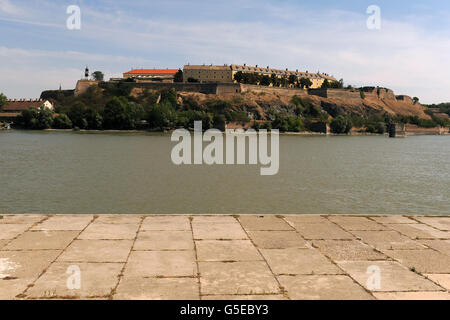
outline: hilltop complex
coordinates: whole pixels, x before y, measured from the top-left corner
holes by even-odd
[[[293,71],[289,70],[273,69],[268,66],[264,68],[257,65],[253,66],[230,64],[232,65],[185,65],[182,72],[182,78],[178,79],[176,77],[177,73],[181,73],[181,70],[175,69],[133,69],[123,74],[123,79],[134,79],[140,81],[179,82],[191,83],[195,82],[200,83],[235,83],[242,82],[252,84],[264,84],[268,86],[289,87],[300,86],[300,80],[309,80],[304,86],[312,89],[321,87],[326,80],[330,82],[337,82],[336,78],[324,73],[316,73]],[[116,81],[121,79],[112,79]]]
[[[325,80],[332,81],[336,81],[335,78],[323,73],[313,73],[296,71],[273,69],[268,66],[264,68],[256,66],[238,65],[233,64],[231,65],[218,66],[208,65],[188,65],[184,66],[183,79],[184,82],[191,82],[188,80],[196,80],[203,83],[213,82],[226,83],[237,83],[236,74],[240,73],[253,75],[266,76],[270,79],[276,79],[288,81],[290,77],[294,77],[295,81],[290,82],[296,82],[303,78],[311,80],[310,88],[320,88]],[[280,87],[282,82],[283,81],[278,81]],[[273,87],[273,82],[268,85]]]

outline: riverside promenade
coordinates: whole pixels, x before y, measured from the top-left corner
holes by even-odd
[[[0,215],[0,299],[184,299],[188,300],[275,299],[295,300],[310,299],[450,299],[450,217],[412,216],[399,216],[287,215],[283,216],[229,215]]]

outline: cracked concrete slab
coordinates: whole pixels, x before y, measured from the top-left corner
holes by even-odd
[[[283,219],[275,216],[239,216],[239,220],[243,227],[248,231],[291,231],[294,229],[290,225],[286,223]]]
[[[421,224],[390,224],[389,227],[413,239],[450,239],[450,232],[442,231],[436,229],[427,225]]]
[[[393,261],[344,261],[337,264],[362,286],[371,291],[382,291],[386,292],[395,291],[440,291],[441,288],[425,278],[409,270],[397,262]],[[379,282],[376,281],[378,276]]]
[[[123,267],[124,263],[78,263],[56,262],[49,267],[46,271],[36,282],[33,287],[29,288],[26,293],[27,298],[78,298],[85,299],[91,297],[105,297],[109,296],[119,281],[119,275]]]
[[[194,250],[194,244],[191,231],[141,231],[138,236],[134,246],[133,250]]]
[[[38,224],[31,229],[37,231],[80,231],[84,229],[93,219],[93,215],[58,215],[50,217],[46,220]]]
[[[333,222],[337,224],[345,230],[351,231],[352,230],[363,230],[368,231],[366,230],[372,231],[387,230],[387,227],[374,221],[370,220],[366,217],[361,217],[339,216],[331,216],[327,218]]]
[[[337,266],[332,263],[323,255],[315,249],[304,249],[291,248],[287,249],[261,249],[261,253],[262,253],[273,272],[278,275],[281,274],[295,275],[302,274],[342,274],[342,271]]]
[[[116,224],[100,223],[94,222],[87,227],[80,235],[78,238],[82,240],[128,240],[135,239],[139,224]]]
[[[0,299],[13,299],[24,291],[28,286],[33,284],[34,280],[42,273],[61,252],[60,250],[35,250],[31,251],[0,251]]]
[[[132,240],[75,240],[64,252],[58,259],[58,261],[69,262],[102,262],[106,263],[111,262],[126,262],[128,256],[132,246],[133,242]]]
[[[251,242],[250,240],[232,240],[228,241],[208,240],[204,240],[202,241],[196,241],[198,261],[252,261],[263,260],[261,255]]]
[[[190,224],[189,217],[185,216],[151,216],[149,217],[145,217],[141,227],[141,231],[186,231],[191,230]]]
[[[450,300],[450,294],[445,292],[393,292],[391,293],[374,293],[374,296],[379,300]]]
[[[8,240],[13,239],[21,234],[27,230],[33,225],[31,224],[0,224],[0,240]]]
[[[145,277],[197,277],[197,266],[195,262],[195,255],[194,251],[133,251],[130,255],[125,271],[125,275],[132,277],[138,276]]]
[[[404,216],[398,215],[392,215],[390,216],[370,216],[370,219],[374,220],[379,223],[387,225],[390,224],[399,224],[403,223],[407,224],[418,223],[418,222],[414,220]]]
[[[312,242],[315,247],[318,247],[321,252],[329,257],[335,261],[341,261],[348,260],[352,261],[357,260],[382,260],[388,258],[383,254],[374,250],[374,249],[367,245],[359,241],[355,240],[313,240]]]
[[[425,276],[431,280],[447,290],[450,290],[450,274],[425,274]]]
[[[199,262],[201,289],[202,295],[222,294],[229,295],[279,294],[280,290],[279,286],[270,270],[263,261],[254,261],[250,262],[234,262],[230,263],[218,262]]]
[[[337,240],[354,239],[354,236],[344,230],[331,222],[326,220],[326,221],[319,223],[295,223],[294,226],[297,231],[307,240],[318,240],[322,239],[327,240],[331,240],[335,239]]]
[[[450,240],[421,240],[420,242],[425,245],[435,250],[450,256]]]
[[[294,276],[282,276],[278,277],[281,284],[287,292],[287,295],[293,300],[371,300],[374,298],[360,286],[353,282],[353,280],[347,276],[343,275],[298,275]]]
[[[158,278],[130,277],[126,276],[121,281],[114,296],[114,299],[125,300],[200,300],[199,293],[198,278]]]
[[[76,237],[80,233],[77,231],[27,231],[15,239],[11,241],[8,245],[3,248],[3,250],[28,250],[35,249],[33,250],[54,249],[63,249],[69,245]]]
[[[443,231],[450,231],[450,217],[446,216],[447,217],[415,217],[415,219],[421,222]]]
[[[386,254],[392,258],[397,260],[401,263],[409,268],[414,268],[417,272],[424,273],[450,273],[450,256],[441,253],[430,249],[425,249],[423,250],[388,250],[382,251]]]
[[[307,248],[307,242],[295,231],[249,231],[248,233],[250,237],[254,243],[258,248],[265,249],[273,249],[296,248]]]
[[[192,224],[194,239],[205,240],[244,240],[248,239],[247,235],[238,222],[228,223],[209,224],[203,223],[199,223],[194,220]]]
[[[396,231],[351,231],[356,237],[360,238],[364,242],[374,247],[379,250],[396,249],[424,249],[425,247],[417,241],[414,241],[407,237],[401,234]]]

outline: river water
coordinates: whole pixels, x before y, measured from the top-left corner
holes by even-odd
[[[175,166],[170,156],[174,143],[170,141],[170,135],[142,133],[103,133],[10,131],[0,133],[0,213],[92,213],[183,214],[187,213],[276,214],[450,214],[450,136],[418,136],[395,139],[379,136],[280,136],[280,159],[279,174],[272,176],[260,176],[260,165],[189,165]]]

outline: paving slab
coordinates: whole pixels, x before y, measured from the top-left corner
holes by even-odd
[[[91,297],[108,297],[119,281],[119,275],[123,267],[124,263],[80,263],[74,264],[62,262],[57,262],[52,264],[40,278],[35,282],[34,286],[26,291],[27,298],[81,298],[83,299]],[[72,280],[79,275],[79,288],[76,287],[76,281]]]
[[[201,295],[223,294],[228,295],[280,294],[280,289],[275,278],[268,268],[267,264],[261,261],[253,261],[251,262],[234,262],[230,263],[218,262],[199,262],[201,289]]]
[[[421,222],[443,231],[450,231],[450,217],[446,216],[448,217],[415,217],[415,219]]]
[[[64,249],[76,238],[79,233],[78,231],[27,231],[19,236],[19,237],[11,241],[8,245],[3,248],[3,250],[34,250],[57,249]]]
[[[195,260],[195,255],[194,251],[132,251],[125,269],[125,275],[132,277],[140,276],[141,277],[197,277],[197,268]]]
[[[374,296],[379,300],[450,300],[450,294],[446,292],[393,292],[391,293],[374,293]]]
[[[80,231],[84,229],[93,219],[93,215],[58,215],[50,217],[46,220],[38,224],[32,228],[32,230],[53,231]]]
[[[396,231],[351,231],[354,235],[361,239],[364,242],[374,247],[379,250],[394,249],[424,249],[424,246],[418,242],[411,239],[401,234]]]
[[[128,240],[135,239],[139,225],[140,224],[116,224],[100,223],[94,222],[87,227],[80,235],[77,239],[86,240]]]
[[[33,251],[4,251],[0,252],[0,299],[13,299],[24,291],[51,263],[60,254],[61,250],[35,250]]]
[[[237,221],[230,223],[207,224],[202,222],[198,224],[195,219],[192,224],[194,239],[213,240],[229,240],[233,239],[240,240],[244,240],[248,239],[247,235],[241,226]]]
[[[232,240],[228,241],[212,240],[204,240],[200,241],[196,241],[197,253],[198,261],[254,261],[263,260],[262,256],[254,246],[250,240]]]
[[[306,241],[295,231],[249,231],[248,233],[250,238],[256,246],[256,247],[264,249],[273,249],[296,248],[306,248],[308,245]]]
[[[273,272],[278,275],[283,274],[287,275],[310,274],[342,274],[342,271],[337,266],[332,263],[316,249],[305,249],[290,248],[286,249],[262,249],[260,250]]]
[[[13,239],[27,230],[33,225],[31,224],[0,224],[0,240],[8,240]]]
[[[433,249],[450,256],[450,240],[421,240],[420,242],[425,245]]]
[[[370,216],[370,219],[382,224],[398,224],[403,223],[407,224],[418,223],[418,222],[410,218],[410,217],[398,215],[393,215],[389,216]]]
[[[141,229],[143,231],[186,231],[191,230],[190,224],[189,217],[185,216],[151,216],[145,218],[142,224]]]
[[[266,215],[268,216],[239,216],[239,220],[243,227],[248,231],[289,231],[294,229],[288,224],[283,219],[276,216]]]
[[[226,215],[220,215],[206,216],[196,215],[191,217],[194,224],[205,224],[209,225],[214,224],[221,224],[225,223],[226,224],[239,223],[236,219],[235,217]]]
[[[307,223],[325,223],[329,222],[325,217],[318,215],[286,215],[284,219],[288,222],[293,225],[299,225]]]
[[[313,240],[312,242],[315,247],[318,247],[321,252],[326,255],[330,258],[335,261],[341,261],[348,260],[346,261],[369,260],[383,260],[388,258],[383,254],[374,250],[374,249],[360,241],[354,240]]]
[[[191,231],[140,231],[137,238],[133,250],[194,250],[194,244]]]
[[[18,214],[16,215],[0,215],[0,224],[26,224],[31,225],[47,218],[47,216],[43,215]]]
[[[390,224],[389,227],[413,239],[450,239],[450,232],[444,231],[439,230],[424,224]]]
[[[371,300],[374,298],[348,276],[342,275],[298,275],[296,276],[279,276],[278,279],[287,292],[287,295],[293,300]]]
[[[425,276],[442,287],[449,291],[450,291],[450,274],[425,274]]]
[[[341,240],[350,239],[354,239],[354,236],[344,230],[335,224],[329,221],[325,221],[321,223],[300,223],[302,224],[296,223],[294,225],[295,229],[307,240],[322,239],[326,240],[326,239],[330,240],[334,239]]]
[[[102,214],[97,217],[95,221],[96,223],[113,224],[140,224],[141,221],[143,217],[141,215],[127,214]]]
[[[10,241],[12,240],[0,240],[0,249],[1,251],[3,247]]]
[[[126,277],[121,280],[113,299],[124,300],[199,300],[199,287],[197,278],[155,278],[133,277]]]
[[[328,219],[333,222],[337,224],[345,230],[368,230],[373,231],[384,230],[388,228],[374,221],[370,220],[366,217],[361,217],[339,216],[329,216]]]
[[[281,295],[206,295],[201,297],[202,300],[211,301],[219,300],[220,301],[224,301],[243,300],[272,300],[270,301],[279,300],[288,300],[285,296]]]
[[[397,291],[441,291],[442,289],[429,280],[420,275],[409,270],[395,261],[347,261],[343,262],[339,262],[338,265],[362,286],[371,291],[380,291],[384,292]],[[379,274],[379,286],[372,281]]]
[[[75,240],[64,252],[58,259],[58,261],[65,262],[126,262],[128,256],[131,250],[133,244],[133,240]]]
[[[422,273],[450,273],[450,256],[441,253],[434,250],[428,249],[422,250],[388,250],[382,251],[386,254],[392,258],[397,260],[401,263],[409,268],[414,268],[417,272]]]

